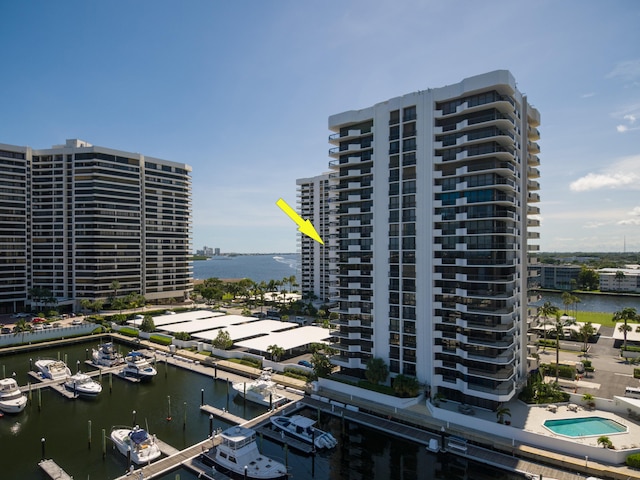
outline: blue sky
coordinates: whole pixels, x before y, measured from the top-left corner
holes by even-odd
[[[296,226],[274,204],[281,197],[295,206],[295,180],[328,170],[327,118],[334,113],[365,107],[408,92],[455,83],[466,77],[497,69],[510,69],[529,100],[541,113],[541,251],[622,251],[625,237],[627,252],[640,250],[640,1],[624,0],[610,2],[582,0],[551,1],[329,0],[313,2],[294,0],[216,1],[108,0],[0,2],[0,33],[2,113],[0,143],[46,148],[74,137],[99,145],[189,164],[193,167],[194,249],[206,245],[236,252],[291,252],[296,250]]]

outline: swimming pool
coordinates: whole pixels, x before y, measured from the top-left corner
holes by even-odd
[[[546,428],[556,434],[571,437],[580,437],[606,435],[621,433],[625,433],[629,430],[626,426],[613,420],[601,417],[583,417],[579,418],[572,418],[552,420],[546,420],[543,424]]]

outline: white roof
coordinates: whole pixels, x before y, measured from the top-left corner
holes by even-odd
[[[329,330],[324,328],[312,326],[304,326],[281,332],[275,332],[262,336],[243,341],[237,342],[235,345],[257,351],[266,352],[270,345],[276,345],[287,350],[303,346],[312,343],[329,343],[328,340],[331,335]]]
[[[165,325],[160,328],[161,330],[174,333],[177,332],[186,332],[188,333],[210,331],[216,328],[216,333],[214,337],[217,336],[217,329],[223,328],[227,329],[231,325],[239,323],[254,321],[258,319],[254,317],[245,317],[237,315],[226,315],[222,314],[214,317],[202,318],[176,324]]]
[[[275,320],[247,321],[252,320],[258,320],[253,317],[228,316],[224,318],[234,317],[243,318],[246,323],[241,323],[231,324],[221,328],[228,332],[232,340],[239,340],[259,335],[267,335],[277,330],[297,327],[298,325],[292,322],[283,322]],[[192,336],[208,340],[214,340],[217,336],[220,330],[211,330],[207,331],[203,331]]]
[[[224,313],[207,310],[196,310],[175,314],[171,314],[155,316],[153,318],[154,324],[156,327],[183,322],[207,318],[210,318],[224,315]],[[143,320],[131,320],[126,323],[132,325],[139,326]],[[174,331],[180,331],[179,329]]]
[[[627,322],[627,325],[632,328],[627,333],[627,341],[636,342],[640,342],[640,323]],[[618,322],[615,326],[613,334],[613,338],[616,340],[623,340],[624,338],[623,332],[619,330],[620,326],[624,325],[624,322]]]

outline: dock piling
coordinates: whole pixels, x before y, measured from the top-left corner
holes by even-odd
[[[41,460],[44,460],[45,458],[45,439],[43,436],[41,439]]]
[[[88,420],[88,448],[91,449],[92,435],[92,421],[90,420]]]
[[[106,457],[106,433],[105,429],[102,429],[102,456],[104,460]]]

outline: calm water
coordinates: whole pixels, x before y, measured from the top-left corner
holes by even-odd
[[[622,309],[626,307],[634,307],[640,313],[640,296],[633,297],[629,296],[595,295],[580,294],[575,295],[580,299],[578,306],[578,311],[607,312],[614,312]],[[533,305],[541,305],[545,302],[548,301],[563,311],[565,307],[562,301],[561,294],[542,292],[542,299]]]
[[[279,280],[292,275],[297,275],[298,259],[297,254],[284,254],[280,255],[244,255],[232,257],[220,256],[205,260],[194,261],[194,279],[206,279],[215,277],[223,279],[240,278],[249,278],[256,282],[274,280]]]
[[[101,431],[105,430],[108,436],[112,426],[132,424],[135,409],[136,422],[176,448],[183,448],[206,438],[209,433],[209,418],[199,410],[201,388],[205,390],[205,402],[219,408],[228,407],[231,412],[248,418],[263,413],[263,409],[227,396],[226,382],[210,378],[175,367],[160,364],[156,378],[150,384],[134,384],[114,377],[110,394],[108,376],[102,379],[104,390],[96,401],[69,400],[48,389],[42,391],[42,408],[38,409],[38,395],[34,392],[31,402],[21,414],[0,418],[0,447],[2,451],[2,479],[45,479],[37,464],[41,457],[41,438],[45,438],[45,456],[53,459],[76,479],[112,479],[126,471],[126,458],[107,444],[106,457],[102,456]],[[323,414],[318,427],[332,432],[340,442],[339,447],[329,452],[322,452],[313,459],[290,451],[287,460],[294,478],[343,479],[455,479],[459,478],[490,479],[517,479],[521,477],[453,457],[430,454],[424,447],[349,423],[343,430],[339,419]],[[0,363],[9,374],[15,372],[20,385],[28,383],[29,358],[35,360],[39,357],[59,357],[75,368],[76,362],[85,360],[86,351],[96,344],[88,343],[0,358]],[[261,450],[271,457],[285,461],[283,446],[261,439]],[[186,470],[178,470],[162,477],[173,480],[179,475],[181,480],[198,478]],[[91,419],[92,445],[88,446],[88,423]],[[169,407],[168,396],[170,396],[172,421],[167,421]],[[228,426],[215,418],[214,428]]]

